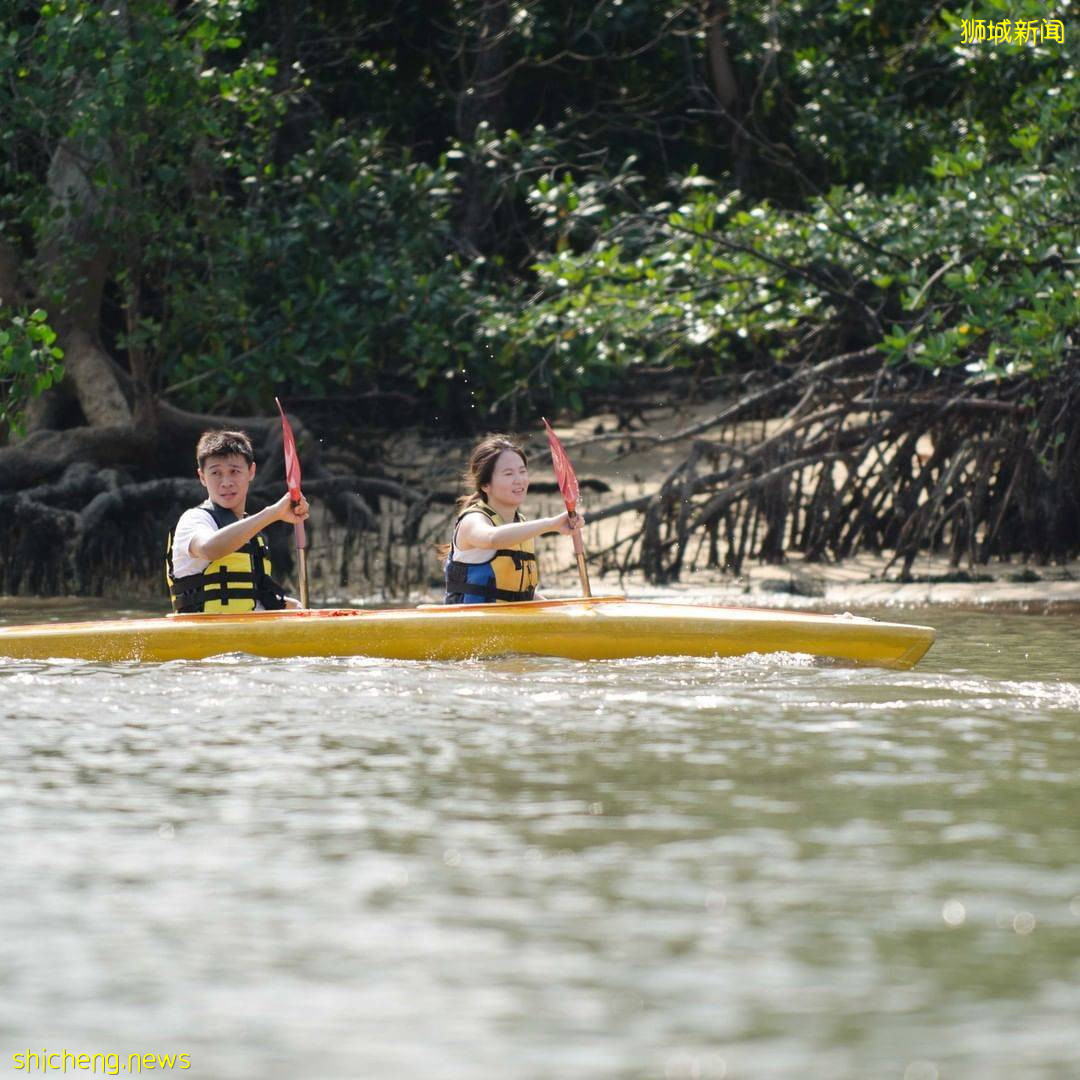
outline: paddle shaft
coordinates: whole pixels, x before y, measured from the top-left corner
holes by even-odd
[[[306,561],[306,551],[302,548],[298,548],[298,558],[300,585],[300,597],[301,607],[306,610],[309,609],[308,579]]]
[[[592,596],[586,563],[580,524],[579,527],[572,530],[571,535],[583,596],[588,597]]]
[[[306,560],[306,531],[303,522],[297,522],[294,526],[294,533],[298,559],[298,570],[301,607],[304,609],[309,609],[308,578]]]

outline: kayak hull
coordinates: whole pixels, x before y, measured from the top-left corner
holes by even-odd
[[[153,661],[196,660],[236,651],[271,658],[361,656],[399,660],[458,660],[512,654],[538,655],[582,660],[664,656],[728,657],[755,653],[792,652],[862,664],[899,668],[911,668],[933,644],[934,632],[930,627],[884,622],[859,617],[735,607],[715,607],[630,601],[617,596],[498,605],[434,605],[411,609],[290,611],[200,615],[89,622],[36,624],[0,628],[0,656],[25,659],[67,658],[98,661]]]

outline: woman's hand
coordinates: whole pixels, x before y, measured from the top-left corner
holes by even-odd
[[[570,535],[573,530],[581,528],[584,523],[584,517],[576,511],[572,514],[565,512],[552,520],[552,529],[562,535]]]

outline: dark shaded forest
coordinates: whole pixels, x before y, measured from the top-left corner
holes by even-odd
[[[599,441],[678,447],[678,463],[650,495],[596,502],[595,518],[633,512],[637,525],[605,559],[664,583],[700,564],[737,571],[749,560],[837,560],[863,550],[887,552],[904,574],[922,551],[946,552],[958,566],[1003,558],[1065,560],[1080,551],[1080,324],[1076,29],[1026,0],[993,14],[930,2],[673,3],[464,0],[452,4],[217,0],[109,4],[0,0],[0,514],[0,593],[94,593],[155,587],[167,525],[201,496],[190,457],[199,432],[210,426],[245,426],[260,449],[260,494],[273,498],[282,463],[275,394],[295,415],[307,491],[349,545],[426,544],[425,515],[453,500],[453,470],[434,471],[430,485],[384,452],[386,435],[414,427],[458,452],[478,431],[538,428],[539,416],[614,416]],[[650,428],[650,408],[686,401],[709,405],[707,419],[662,436]]]

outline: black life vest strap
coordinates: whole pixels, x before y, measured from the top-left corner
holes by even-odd
[[[488,601],[519,602],[532,600],[534,596],[534,590],[514,591],[499,589],[492,585],[485,585],[466,582],[460,585],[455,585],[456,592],[452,596],[457,594],[481,597]]]
[[[177,611],[181,613],[202,612],[207,601],[218,601],[226,605],[229,601],[244,600],[262,600],[262,595],[254,587],[238,588],[232,585],[227,589],[222,589],[216,577],[211,578],[208,583],[199,575],[174,580],[172,595]]]
[[[496,549],[494,557],[502,556],[511,558],[515,565],[515,569],[520,571],[526,562],[537,562],[535,553],[514,549]]]

